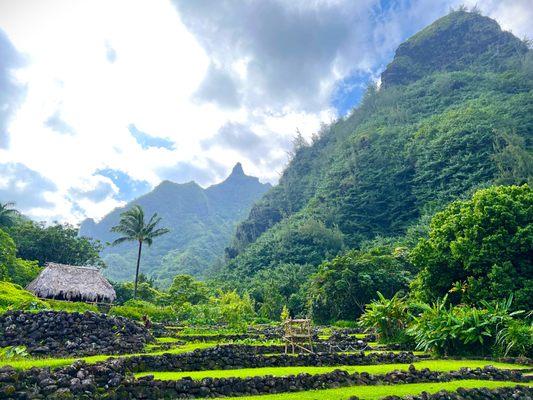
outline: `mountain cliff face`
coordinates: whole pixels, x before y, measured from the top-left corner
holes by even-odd
[[[348,117],[330,125],[312,145],[300,147],[276,186],[254,205],[248,217],[238,226],[230,247],[226,249],[227,263],[218,276],[249,289],[260,276],[263,281],[278,271],[299,269],[312,273],[321,261],[377,237],[392,237],[400,235],[449,202],[468,195],[486,185],[532,182],[533,94],[533,55],[527,45],[509,33],[503,32],[495,21],[475,13],[456,11],[440,19],[399,46],[394,58],[383,73],[381,88],[370,86],[360,106]]]
[[[200,277],[207,267],[223,254],[223,249],[228,243],[237,222],[246,216],[252,204],[270,188],[270,184],[261,184],[257,178],[246,176],[239,162],[225,181],[204,189],[194,182],[179,184],[165,180],[150,192],[125,206],[114,210],[97,223],[90,219],[84,221],[80,228],[80,235],[94,238],[104,242],[111,242],[118,236],[110,231],[111,227],[117,224],[121,213],[134,204],[139,204],[144,208],[145,214],[149,216],[156,211],[162,218],[162,226],[169,228],[171,232],[155,240],[153,245],[143,250],[142,272],[153,277],[164,284],[169,283],[173,276],[179,273],[189,273]],[[102,255],[108,267],[104,273],[113,280],[131,280],[134,276],[136,244],[124,244],[114,247],[106,247]]]

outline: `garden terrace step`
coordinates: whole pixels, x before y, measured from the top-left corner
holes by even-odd
[[[190,342],[203,341],[227,342],[232,341],[245,340],[249,339],[254,340],[263,340],[266,338],[261,335],[239,334],[183,334],[179,333],[175,337],[181,340]]]
[[[162,371],[164,372],[144,372],[135,374],[136,378],[148,375],[153,375],[155,379],[168,380],[177,380],[185,378],[191,378],[196,380],[200,380],[206,378],[247,378],[259,376],[273,376],[280,377],[304,373],[314,375],[324,374],[329,373],[335,370],[341,370],[351,374],[354,373],[367,373],[377,375],[381,375],[389,373],[393,371],[407,371],[412,368],[421,369],[428,369],[432,371],[441,373],[459,370],[464,367],[473,368],[484,368],[490,366],[500,369],[510,370],[520,368],[512,364],[495,363],[472,360],[465,360],[464,363],[446,360],[425,360],[410,365],[406,364],[359,365],[327,366],[318,367],[312,366],[284,367],[261,367],[238,369],[204,370],[196,371],[174,372]],[[525,370],[518,370],[521,372],[526,371],[527,367],[521,367]]]
[[[306,366],[365,365],[387,363],[396,363],[409,364],[419,359],[414,354],[406,352],[394,353],[380,353],[364,354],[363,352],[347,354],[327,353],[289,355],[283,354],[266,355],[253,351],[261,349],[261,346],[225,345],[200,350],[196,350],[190,353],[176,355],[172,354],[165,354],[157,356],[146,355],[134,356],[121,359],[125,369],[134,372],[140,372],[148,370],[159,371],[188,371],[212,369],[232,369],[256,367]],[[267,348],[260,351],[267,351]]]
[[[128,398],[136,396],[138,392],[147,393],[154,391],[162,398],[173,398],[185,396],[200,397],[238,396],[265,393],[277,393],[303,391],[321,388],[333,388],[358,385],[358,386],[393,385],[426,382],[447,382],[451,380],[458,380],[477,379],[522,382],[520,373],[509,371],[501,371],[491,368],[484,369],[455,371],[450,373],[441,373],[424,370],[395,371],[384,375],[372,375],[364,372],[351,374],[340,370],[335,370],[330,373],[317,375],[303,374],[282,377],[262,376],[247,378],[205,378],[199,381],[185,378],[177,381],[166,381],[154,380],[149,376],[133,381],[126,381],[121,385],[119,394]]]

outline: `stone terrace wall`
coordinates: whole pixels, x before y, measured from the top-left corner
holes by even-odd
[[[49,311],[34,313],[18,311],[10,311],[0,316],[0,347],[25,345],[29,353],[33,355],[47,355],[62,356],[129,353],[141,351],[147,342],[152,341],[152,337],[147,329],[135,322],[123,317],[115,317],[92,312],[76,313]]]
[[[224,345],[212,348],[204,349],[182,354],[164,354],[159,356],[149,355],[134,356],[116,360],[124,370],[133,372],[152,371],[187,371],[217,369],[231,369],[261,367],[308,366],[362,365],[390,363],[400,363],[409,364],[419,359],[410,352],[394,353],[376,353],[366,354],[362,352],[350,354],[325,353],[292,355],[278,354],[266,355],[267,350],[260,347],[239,345]]]
[[[467,399],[472,400],[531,400],[533,397],[533,387],[519,386],[514,387],[500,388],[490,390],[486,388],[482,388],[468,389],[460,388],[455,392],[441,391],[432,395],[426,394],[405,397],[391,396],[386,397],[384,400],[402,400],[406,399],[411,400],[463,400]],[[349,400],[360,400],[356,397],[353,397]]]

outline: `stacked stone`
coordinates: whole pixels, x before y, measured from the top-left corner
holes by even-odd
[[[506,387],[494,389],[480,388],[468,389],[460,388],[453,392],[443,391],[433,394],[429,394],[425,392],[419,395],[402,397],[394,396],[388,396],[382,400],[466,400],[522,400],[529,400],[533,399],[533,388],[525,386],[517,386],[515,387]],[[360,400],[356,397],[351,397],[350,400]]]
[[[121,317],[115,317],[93,312],[77,313],[50,311],[34,313],[19,311],[10,311],[0,316],[0,347],[13,346],[26,346],[28,352],[33,355],[71,356],[103,354],[121,354],[141,351],[147,343],[154,340],[148,330],[134,321]]]
[[[134,372],[139,372],[148,370],[155,371],[191,371],[217,369],[232,369],[262,367],[313,366],[360,365],[395,363],[409,364],[419,359],[410,352],[392,353],[376,353],[366,354],[362,352],[349,354],[325,353],[289,355],[283,354],[267,355],[261,352],[268,352],[267,348],[260,350],[260,347],[239,345],[226,345],[207,349],[198,350],[184,354],[165,354],[161,356],[149,355],[143,355],[124,358],[122,361],[126,370]]]

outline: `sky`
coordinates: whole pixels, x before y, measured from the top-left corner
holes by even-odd
[[[100,219],[107,213],[146,192],[165,179],[180,183],[193,180],[204,186],[222,181],[239,161],[247,174],[275,184],[287,162],[287,156],[297,129],[308,139],[324,125],[346,115],[358,103],[368,83],[379,82],[380,73],[392,59],[395,48],[413,34],[459,5],[474,6],[520,38],[533,36],[533,7],[530,0],[295,0],[0,0],[0,202],[15,201],[18,209],[35,220],[77,223],[87,217]]]

